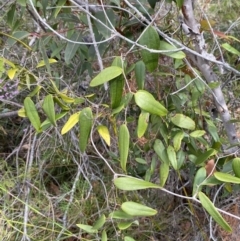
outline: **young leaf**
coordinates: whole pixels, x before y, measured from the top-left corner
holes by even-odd
[[[90,234],[96,233],[99,231],[95,229],[94,230],[93,226],[81,224],[76,224],[79,228]]]
[[[92,122],[93,118],[92,111],[90,107],[85,107],[81,112],[79,116],[79,129],[80,127],[79,133],[80,137],[79,138],[79,144],[81,152],[84,152],[86,148],[90,134],[92,126]]]
[[[168,158],[174,169],[177,170],[178,168],[177,160],[176,158],[176,154],[174,148],[172,146],[168,146],[167,150]]]
[[[123,70],[122,68],[115,66],[112,66],[108,67],[103,70],[90,82],[90,86],[93,87],[103,84],[113,79],[122,74]]]
[[[182,114],[177,114],[171,118],[171,120],[176,126],[190,130],[194,130],[195,128],[195,122],[190,118],[189,117]]]
[[[42,107],[49,120],[52,125],[56,126],[55,112],[54,105],[53,96],[50,94],[48,95],[44,98],[43,105]]]
[[[97,128],[99,134],[104,140],[109,147],[110,145],[110,135],[109,131],[107,127],[103,125],[99,125]]]
[[[148,126],[149,118],[149,113],[144,111],[142,111],[139,116],[138,121],[137,130],[137,134],[138,138],[141,138],[144,134]]]
[[[124,202],[121,206],[122,210],[128,214],[134,216],[152,216],[157,214],[157,211],[151,208],[141,204],[134,202],[130,201],[128,202]]]
[[[139,41],[140,44],[149,48],[150,49],[158,50],[160,45],[159,35],[158,34],[154,27],[150,26],[144,31],[144,32]],[[143,49],[141,50],[141,54],[144,64],[145,62],[146,67],[149,72],[153,72],[157,67],[158,66],[158,62],[159,54],[157,53],[151,53],[150,51]]]
[[[35,128],[37,132],[41,132],[41,125],[40,118],[38,114],[37,110],[33,102],[30,97],[26,97],[24,101],[24,107],[26,114],[26,115],[29,119],[33,127]]]
[[[203,130],[197,130],[190,133],[190,135],[191,137],[196,138],[203,136],[206,132]]]
[[[93,229],[99,230],[101,227],[102,229],[102,227],[105,223],[106,222],[106,218],[105,215],[101,215],[101,217],[97,220],[93,226]]]
[[[200,192],[199,191],[198,195],[201,203],[204,208],[221,227],[225,230],[229,232],[233,231],[232,230],[230,226],[228,224],[223,218],[214,205],[210,200],[204,193]]]
[[[215,178],[220,181],[227,183],[231,183],[240,184],[240,178],[236,177],[233,176],[227,173],[215,172],[214,175]]]
[[[163,116],[167,115],[167,109],[157,101],[155,99],[150,93],[144,90],[140,90],[134,95],[136,104],[143,110],[152,114],[157,114],[155,115]]]
[[[69,117],[68,121],[66,122],[61,131],[62,136],[63,135],[73,128],[77,123],[79,120],[79,118],[80,112],[76,112],[78,113],[75,113]]]
[[[120,163],[122,168],[126,173],[126,165],[128,156],[129,148],[129,132],[127,126],[124,124],[120,126],[119,135],[119,145]]]
[[[135,65],[135,76],[137,84],[139,90],[142,89],[144,89],[145,77],[145,65],[143,61],[138,61]]]
[[[114,183],[116,187],[122,190],[138,190],[152,188],[160,188],[159,186],[150,182],[144,181],[145,180],[129,177],[122,177],[114,179]]]
[[[234,172],[236,176],[236,177],[240,178],[240,158],[234,158],[232,162],[232,167]]]

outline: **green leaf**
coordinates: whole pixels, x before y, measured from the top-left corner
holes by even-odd
[[[76,43],[68,42],[66,48],[64,52],[64,59],[67,64],[70,64],[70,62],[75,55],[77,51],[80,47],[80,45]],[[73,41],[77,42],[81,42],[82,40],[82,33],[81,31],[77,31],[69,38]]]
[[[196,138],[203,136],[206,132],[203,130],[197,130],[190,133],[190,135],[191,137]]]
[[[54,18],[56,18],[58,14],[62,9],[62,8],[65,4],[67,0],[59,0],[58,2],[57,0],[56,8],[54,12]]]
[[[240,184],[240,178],[236,177],[233,176],[227,173],[215,172],[214,175],[215,178],[220,181],[227,183],[231,183]]]
[[[177,153],[177,169],[179,170],[182,166],[184,162],[186,159],[186,152],[182,150],[179,150]]]
[[[124,84],[124,79],[123,75],[120,75],[109,82],[110,91],[111,107],[113,109],[117,108],[120,105],[122,97]]]
[[[233,54],[240,56],[240,52],[236,49],[227,43],[224,43],[223,45],[222,43],[222,47]]]
[[[110,135],[109,131],[107,127],[103,125],[99,125],[97,128],[97,130],[100,136],[101,136],[108,146],[110,146],[111,142],[110,144],[111,138],[110,140]]]
[[[164,41],[160,41],[160,50],[169,50],[169,52],[161,53],[164,55],[177,59],[182,59],[186,57],[185,53],[182,51],[176,51],[177,48],[174,46]],[[171,52],[172,51],[174,52]]]
[[[171,118],[171,120],[176,126],[190,130],[194,130],[195,128],[195,122],[190,118],[189,117],[182,114],[177,114]]]
[[[108,239],[107,238],[107,234],[105,230],[102,231],[101,241],[107,241]]]
[[[157,50],[159,49],[160,42],[158,33],[157,32],[154,27],[150,26],[148,26],[146,30],[144,32],[139,41],[140,44],[150,49]],[[146,67],[149,72],[153,72],[157,67],[158,66],[158,62],[159,54],[157,53],[151,53],[150,51],[143,49],[141,50],[141,54],[144,64],[145,62]]]
[[[160,185],[162,188],[165,184],[169,175],[169,163],[167,162],[162,162],[160,166],[159,175],[160,173]]]
[[[53,97],[50,93],[49,95],[47,95],[44,99],[42,109],[43,107],[44,112],[47,116],[52,125],[56,126],[55,111]]]
[[[151,208],[141,204],[134,202],[130,201],[128,202],[124,202],[121,206],[122,210],[128,214],[132,216],[152,216],[157,214],[157,211]]]
[[[93,229],[100,230],[98,229],[102,228],[106,221],[106,219],[105,215],[101,215],[101,217],[97,220],[93,226]]]
[[[195,195],[196,193],[197,192],[201,190],[201,186],[200,186],[206,178],[206,176],[207,176],[205,167],[200,167],[202,168],[198,169],[197,173],[195,175],[193,185],[193,189],[192,194]]]
[[[99,231],[95,229],[94,230],[93,226],[81,224],[76,224],[79,228],[90,234],[96,233]]]
[[[119,135],[119,145],[120,163],[122,168],[126,173],[126,166],[128,157],[129,147],[129,132],[127,126],[124,124],[120,126]]]
[[[26,114],[26,115],[29,119],[32,125],[36,130],[38,133],[41,132],[41,123],[40,118],[38,114],[37,110],[33,102],[30,97],[26,97],[24,101],[24,107]]]
[[[73,128],[77,123],[78,123],[79,119],[80,112],[78,112],[73,114],[69,117],[69,119],[68,120],[63,127],[61,131],[62,136],[63,135]]]
[[[112,80],[117,77],[123,73],[123,69],[119,67],[115,66],[111,66],[109,67],[108,67],[103,70],[94,78],[92,80],[90,83],[90,86],[93,87],[104,84],[105,83],[111,80]]]
[[[175,151],[178,151],[180,149],[182,140],[184,136],[184,132],[182,131],[178,131],[173,138],[173,144]]]
[[[134,223],[137,223],[134,221],[129,221],[127,222],[121,222],[117,224],[119,225],[117,225],[120,230],[124,230],[128,228]]]
[[[138,190],[152,188],[160,188],[159,186],[150,182],[144,181],[144,180],[131,177],[122,177],[114,179],[114,183],[116,187],[122,190]]]
[[[174,148],[172,146],[168,146],[167,150],[168,158],[174,169],[177,170],[178,168],[177,160],[176,158],[176,154]]]
[[[207,129],[209,133],[210,133],[213,138],[215,142],[219,142],[220,139],[218,133],[218,129],[210,119],[209,121],[206,117],[205,120],[207,124]]]
[[[141,164],[146,165],[147,164],[146,160],[145,160],[141,158],[135,158],[136,162],[140,163]]]
[[[198,155],[197,158],[194,163],[196,164],[194,165],[198,165],[206,161],[208,158],[216,153],[216,150],[212,149],[210,149],[208,150],[203,153]]]
[[[230,226],[228,224],[223,218],[214,205],[210,200],[204,193],[200,192],[199,191],[198,195],[201,203],[204,208],[221,227],[225,230],[229,232],[233,231],[232,230]]]
[[[109,215],[110,218],[121,219],[132,219],[132,216],[128,214],[121,210],[116,210],[118,211],[114,211],[111,213]]]
[[[43,131],[44,131],[51,126],[51,124],[48,118],[43,122],[42,121],[41,127]],[[68,112],[67,111],[63,111],[63,112],[56,114],[56,119],[55,117],[56,121],[64,117]]]
[[[144,89],[145,77],[146,74],[145,65],[143,61],[138,61],[135,65],[135,76],[138,88],[139,89]]]
[[[133,238],[129,236],[125,236],[124,239],[124,241],[135,241],[135,239],[133,239]]]
[[[167,115],[168,112],[166,108],[161,104],[157,101],[155,99],[150,93],[144,90],[140,90],[134,95],[136,104],[143,110],[150,113],[151,114],[155,114],[160,116],[164,116]]]
[[[166,162],[165,163],[169,164],[169,161],[166,149],[161,140],[157,139],[154,144],[154,150],[162,162]]]
[[[181,8],[183,4],[184,0],[176,0],[176,5],[177,3],[178,8]]]
[[[234,172],[236,176],[236,177],[240,178],[240,158],[234,158],[232,162],[232,167]]]
[[[149,113],[144,111],[142,111],[139,116],[138,121],[137,130],[137,134],[138,138],[141,138],[143,136],[147,129],[149,120]]]
[[[80,137],[79,138],[79,144],[81,152],[84,152],[86,148],[90,134],[92,126],[93,118],[92,111],[90,107],[85,107],[81,112],[79,116],[79,129],[80,127],[79,133]]]

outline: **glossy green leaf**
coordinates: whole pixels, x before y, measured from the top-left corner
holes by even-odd
[[[224,43],[223,45],[222,43],[222,47],[233,54],[240,56],[240,52],[236,49],[227,43]]]
[[[195,122],[190,118],[189,117],[182,114],[177,114],[171,118],[172,123],[179,127],[190,130],[194,130],[195,128]]]
[[[149,113],[144,111],[142,111],[139,116],[138,121],[137,130],[137,134],[138,138],[141,138],[145,133],[147,129],[149,120]]]
[[[102,232],[101,241],[107,241],[108,240],[106,231],[104,229]]]
[[[151,114],[155,114],[160,116],[164,116],[167,115],[168,112],[166,108],[161,104],[157,101],[155,99],[150,93],[144,90],[140,90],[134,95],[136,104],[143,110],[150,113]]]
[[[84,152],[86,148],[90,134],[92,126],[93,118],[92,111],[90,107],[85,107],[81,112],[79,116],[79,136],[80,134],[79,140],[79,144],[81,152]]]
[[[40,118],[38,114],[37,110],[33,102],[30,97],[26,97],[24,101],[24,107],[26,114],[26,115],[29,119],[32,125],[36,130],[37,132],[41,132],[41,123]]]
[[[150,26],[149,25],[142,35],[139,41],[140,44],[147,47],[148,48],[154,50],[158,50],[159,48],[160,43],[159,36],[157,32],[154,27]],[[158,66],[158,62],[159,54],[157,53],[151,53],[150,51],[143,49],[141,50],[141,54],[144,64],[145,62],[146,67],[149,72],[153,72],[157,67]]]
[[[110,81],[109,84],[110,92],[111,108],[114,109],[118,107],[120,105],[122,97],[124,84],[124,79],[123,75],[119,75],[119,76]]]
[[[130,138],[128,129],[126,125],[124,124],[120,126],[119,135],[119,147],[120,163],[122,168],[126,173],[126,166],[128,157],[129,147],[129,138]]]
[[[80,112],[78,112],[73,114],[69,117],[69,119],[68,120],[63,127],[61,131],[62,136],[63,135],[73,128],[77,123],[78,123],[79,119]]]
[[[177,159],[177,166],[178,170],[181,168],[184,163],[186,159],[186,152],[182,150],[180,150],[176,153]]]
[[[232,167],[234,172],[236,176],[236,177],[240,178],[240,158],[234,158],[232,162]]]
[[[122,210],[128,214],[132,216],[152,216],[157,214],[157,211],[151,208],[141,204],[134,202],[130,201],[128,202],[124,202],[121,206]]]
[[[227,183],[231,183],[240,184],[240,178],[236,177],[233,176],[227,173],[215,172],[214,175],[215,178],[220,181]]]
[[[53,97],[50,93],[49,95],[48,95],[44,98],[42,107],[44,112],[51,123],[52,125],[56,126],[55,111]]]
[[[229,232],[233,231],[232,230],[230,226],[228,224],[223,218],[214,205],[210,200],[204,193],[200,192],[198,193],[199,199],[202,205],[206,210],[219,225],[225,230]]]
[[[101,136],[108,146],[110,146],[111,142],[110,135],[109,131],[107,127],[103,125],[99,125],[97,128],[97,130],[100,136]]]
[[[160,171],[159,169],[160,179],[160,186],[163,187],[164,187],[165,184],[169,175],[169,163],[167,162],[162,162],[160,165]]]
[[[97,220],[93,226],[94,229],[99,230],[101,228],[102,228],[106,221],[106,218],[104,214],[102,215],[101,216],[98,220]]]
[[[111,66],[109,67],[108,67],[103,70],[94,78],[92,80],[90,83],[90,86],[93,87],[104,84],[105,83],[111,80],[112,80],[117,77],[123,73],[123,69],[119,67],[115,66]]]
[[[176,152],[177,151],[180,149],[183,137],[184,137],[184,132],[182,131],[178,131],[173,138],[173,146]]]
[[[120,177],[115,179],[114,178],[114,183],[116,187],[122,190],[138,190],[152,188],[159,188],[159,186],[150,182],[144,181],[144,180],[131,177]]]
[[[176,153],[173,147],[172,146],[168,146],[167,149],[168,158],[174,169],[177,170],[178,168],[177,160],[176,155]]]
[[[116,210],[118,211],[114,211],[111,213],[109,215],[110,218],[119,219],[132,219],[132,216],[128,214],[121,210]]]
[[[76,224],[76,226],[77,226],[81,229],[90,234],[96,233],[99,231],[95,229],[94,230],[93,226],[81,224]]]
[[[206,132],[203,130],[197,130],[190,133],[190,135],[191,137],[196,138],[200,137],[204,135],[205,135]]]
[[[165,52],[161,54],[163,54],[170,57],[177,59],[182,59],[186,57],[185,53],[182,51],[176,51],[177,48],[174,46],[164,41],[160,41],[160,50],[169,50],[169,52]]]
[[[195,175],[193,185],[193,189],[192,194],[194,195],[199,191],[201,190],[201,186],[200,186],[206,178],[206,176],[207,176],[205,167],[200,167],[202,168],[198,169],[197,173]]]
[[[135,76],[137,85],[139,90],[142,89],[144,89],[145,77],[146,74],[145,65],[143,61],[138,61],[135,65]]]

